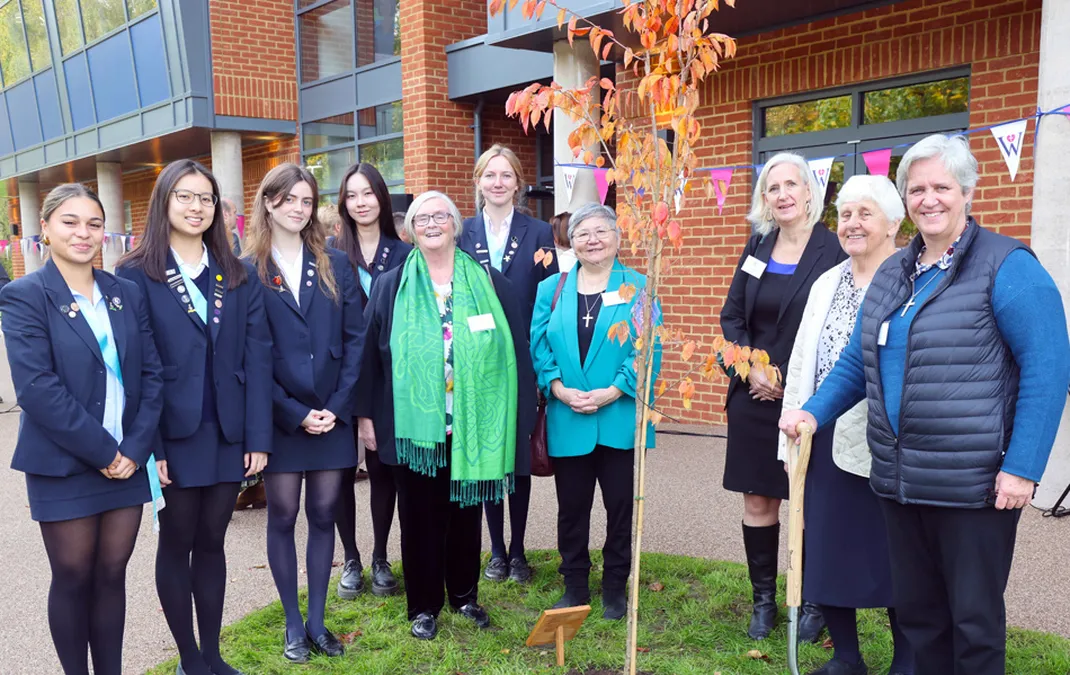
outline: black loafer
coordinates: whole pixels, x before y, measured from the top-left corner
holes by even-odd
[[[522,558],[513,558],[508,561],[509,573],[508,578],[518,583],[528,583],[531,579],[533,575],[533,570],[527,561]]]
[[[294,663],[307,663],[310,655],[310,646],[305,634],[300,634],[292,639],[284,630],[285,647],[283,654],[285,658]]]
[[[458,612],[473,622],[479,629],[484,629],[490,627],[490,621],[489,616],[485,609],[480,605],[473,602],[469,602],[457,609]]]
[[[372,593],[377,596],[387,596],[395,594],[398,590],[398,583],[392,571],[390,563],[385,559],[374,559],[372,563]]]
[[[826,624],[822,613],[817,605],[806,601],[804,601],[800,609],[798,639],[800,643],[817,643]]]
[[[603,618],[607,620],[616,621],[622,619],[625,615],[627,611],[627,595],[625,589],[617,589],[603,588],[603,608],[604,606]]]
[[[506,580],[509,576],[509,564],[505,558],[499,557],[492,557],[485,568],[484,577],[489,580],[499,582]]]
[[[312,651],[323,654],[329,657],[338,657],[344,655],[345,649],[341,642],[328,629],[321,635],[313,637],[309,631],[306,624],[305,628],[306,636],[309,642]]]
[[[419,614],[412,623],[411,630],[411,634],[416,638],[426,640],[433,640],[437,635],[437,622],[435,617],[429,613],[425,612]]]
[[[820,668],[807,674],[810,675],[868,675],[868,669],[863,660],[856,664],[850,664],[833,656],[833,658]]]
[[[340,598],[349,600],[354,599],[365,590],[365,583],[363,577],[363,568],[359,559],[345,560],[342,574],[337,587],[337,593]]]

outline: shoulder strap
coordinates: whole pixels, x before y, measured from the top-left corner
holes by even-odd
[[[555,290],[551,305],[551,313],[555,308],[557,303],[568,275],[568,272],[562,272]]]

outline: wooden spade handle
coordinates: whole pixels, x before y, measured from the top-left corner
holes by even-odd
[[[788,450],[789,484],[789,533],[788,537],[789,563],[787,574],[787,606],[792,607],[800,607],[802,603],[801,593],[802,589],[803,539],[805,482],[811,450],[813,429],[808,425],[800,424],[798,428],[800,432],[797,445],[790,444]]]

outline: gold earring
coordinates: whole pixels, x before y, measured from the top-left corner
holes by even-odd
[[[50,241],[49,237],[46,235],[41,239],[41,243],[46,246],[50,246]]]

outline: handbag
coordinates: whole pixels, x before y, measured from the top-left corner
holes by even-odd
[[[531,475],[541,477],[548,477],[554,474],[553,464],[548,452],[547,425],[547,399],[540,391],[538,399],[534,429],[530,439],[531,455]],[[568,274],[564,271],[560,276],[551,304],[551,313],[555,308]]]

